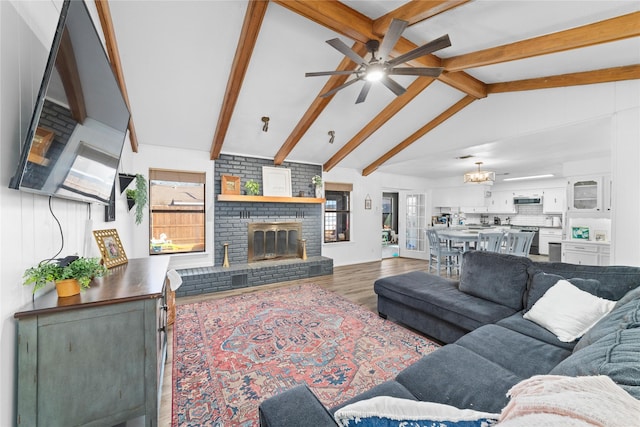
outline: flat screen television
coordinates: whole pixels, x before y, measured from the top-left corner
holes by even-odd
[[[22,149],[18,166],[8,187],[34,193],[92,203],[108,205],[111,197],[128,125],[130,114],[96,29],[84,2],[65,0],[63,5],[31,120]]]

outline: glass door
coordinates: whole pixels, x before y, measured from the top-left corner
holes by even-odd
[[[420,193],[406,192],[408,193],[401,193],[401,198],[404,198],[404,223],[401,227],[401,232],[404,238],[400,248],[401,250],[400,255],[405,257],[426,259],[428,255],[425,229],[427,225],[426,204],[426,194]]]

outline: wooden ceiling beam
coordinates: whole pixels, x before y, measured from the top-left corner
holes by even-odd
[[[131,109],[123,71],[112,20],[108,0],[95,0],[97,11],[105,39],[108,56],[109,56],[112,68],[116,77],[126,105],[130,113]],[[133,119],[132,113],[128,124],[129,136],[131,147],[134,153],[138,153],[138,141]]]
[[[602,83],[636,79],[640,79],[640,64],[624,66],[584,72],[580,72],[560,75],[507,82],[491,84],[487,85],[489,93],[499,93],[564,87]]]
[[[279,165],[283,163],[288,155],[295,147],[306,132],[328,105],[335,95],[324,97],[319,96],[345,83],[349,75],[335,75],[330,77],[326,83],[291,133],[274,158],[274,164]],[[354,70],[358,65],[352,61],[346,56],[336,69],[337,71],[350,70]],[[352,46],[353,50],[363,57],[366,52],[366,48],[364,44],[357,42]]]
[[[228,129],[251,58],[269,2],[265,0],[249,0],[241,32],[233,62],[215,132],[210,152],[210,157],[213,161],[219,157]]]
[[[363,176],[367,176],[374,172],[380,166],[405,149],[410,145],[419,139],[470,104],[478,98],[468,95],[467,95],[455,104],[432,120],[379,158],[366,167],[362,173]]]
[[[543,55],[610,42],[633,37],[640,36],[640,11],[571,29],[529,39],[496,47],[448,58],[442,60],[442,65],[449,71],[457,71]]]
[[[408,22],[410,26],[446,11],[461,5],[471,0],[412,0],[381,17],[373,21],[372,28],[373,33],[381,37],[386,33],[392,19],[400,19]]]
[[[397,97],[390,103],[334,155],[323,165],[323,171],[328,172],[353,151],[363,142],[381,127],[434,81],[434,78],[422,77],[418,77],[407,89],[405,93]]]

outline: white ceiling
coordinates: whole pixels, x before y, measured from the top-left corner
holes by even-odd
[[[247,1],[148,1],[110,1],[111,13],[139,143],[200,150],[209,154],[247,5]],[[513,176],[535,173],[560,173],[563,162],[606,156],[610,149],[611,118],[618,91],[640,84],[636,81],[497,94],[476,101],[381,166],[378,171],[431,178],[453,177],[473,168],[476,161],[484,161],[484,168]],[[337,36],[351,47],[353,41],[273,3],[269,5],[221,152],[273,158],[326,82],[326,77],[305,78],[305,72],[334,70],[343,56],[324,42]],[[475,0],[410,27],[402,35],[418,46],[448,33],[453,45],[434,54],[444,58],[563,30],[640,10],[639,1],[517,1]],[[337,93],[286,160],[323,164],[375,117],[395,96],[383,86],[372,88],[365,103],[354,104],[362,83],[357,83]],[[627,65],[640,64],[640,38],[636,38],[465,71],[486,84]],[[465,94],[437,80],[349,155],[338,166],[361,170],[462,98]],[[344,1],[346,5],[374,19],[403,5],[403,1]],[[270,116],[268,133],[262,132],[261,116]],[[397,77],[397,81],[406,87],[413,79]],[[335,143],[329,144],[329,130],[335,131]],[[470,153],[476,157],[465,160],[454,159]]]

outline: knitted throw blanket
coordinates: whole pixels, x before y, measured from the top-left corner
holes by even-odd
[[[640,425],[640,401],[635,399],[606,376],[571,377],[548,375],[538,375],[517,384],[507,393],[511,398],[508,405],[503,409],[498,426],[505,427],[555,427],[560,426],[575,427],[626,427]]]

